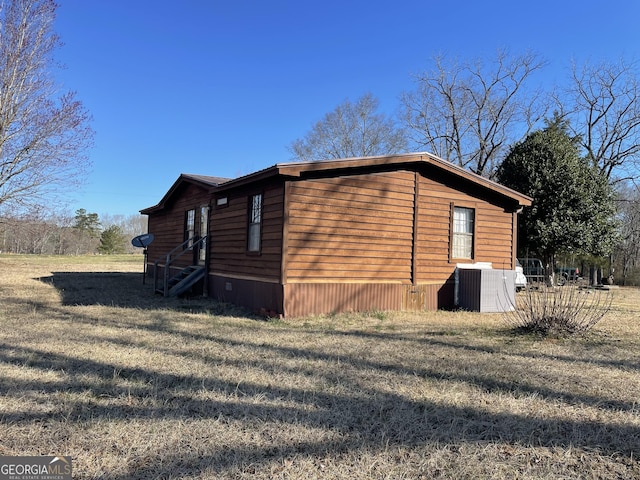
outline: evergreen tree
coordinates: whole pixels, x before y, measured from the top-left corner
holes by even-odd
[[[125,253],[126,239],[119,226],[113,225],[103,231],[100,238],[100,244],[98,247],[98,252],[102,254],[114,254]]]
[[[593,164],[580,155],[579,138],[570,136],[568,123],[555,116],[543,130],[535,131],[513,147],[499,168],[496,175],[499,182],[534,198],[532,206],[524,210],[519,219],[519,251],[525,253],[534,254],[541,257],[546,265],[553,267],[555,256],[561,252],[587,256],[605,256],[610,254],[616,238],[614,192],[608,181]]]
[[[99,219],[98,214],[94,213],[89,213],[84,209],[78,209],[75,213],[75,222],[73,227],[79,231],[88,234],[91,238],[96,238],[100,236],[100,229],[101,227]]]

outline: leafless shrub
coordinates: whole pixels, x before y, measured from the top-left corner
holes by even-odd
[[[597,324],[611,308],[613,296],[610,291],[572,287],[548,287],[540,286],[536,288],[528,288],[517,296],[515,309],[504,314],[504,318],[509,325],[519,331],[547,336],[553,336],[564,337],[584,334]]]

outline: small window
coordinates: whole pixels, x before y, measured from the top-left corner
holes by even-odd
[[[193,238],[195,235],[195,209],[185,211],[185,219],[184,240],[185,242],[190,241],[185,246],[185,248],[190,248],[193,244]]]
[[[224,207],[228,205],[228,197],[220,197],[216,199],[216,206],[220,207]]]
[[[473,208],[454,207],[453,215],[453,219],[452,257],[458,259],[473,259],[474,253],[474,232],[475,212]]]
[[[250,197],[249,210],[248,242],[248,252],[259,252],[261,247],[261,232],[262,210],[262,194],[258,194]]]

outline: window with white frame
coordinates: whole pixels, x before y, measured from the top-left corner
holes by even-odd
[[[262,194],[251,195],[249,199],[249,214],[248,237],[248,252],[259,252],[261,247],[261,232],[262,210]]]
[[[451,254],[453,258],[460,259],[472,259],[474,252],[474,233],[475,211],[473,208],[459,207],[454,207],[453,214],[453,227],[452,250]]]

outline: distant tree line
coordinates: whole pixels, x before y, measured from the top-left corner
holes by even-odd
[[[18,217],[0,217],[0,253],[62,255],[106,254],[127,253],[140,253],[140,249],[133,247],[130,242],[132,238],[147,232],[147,217],[140,215],[104,215],[101,220],[96,213],[90,213],[83,209],[79,209],[72,215],[44,214],[32,211],[29,215]]]

